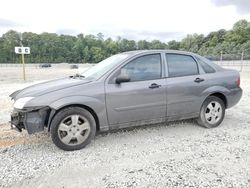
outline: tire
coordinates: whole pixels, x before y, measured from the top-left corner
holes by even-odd
[[[219,98],[215,96],[209,96],[204,102],[201,108],[199,117],[197,120],[198,124],[206,128],[214,128],[219,126],[223,120],[225,115],[225,105],[223,101]]]
[[[63,150],[68,151],[78,150],[83,148],[90,143],[93,138],[94,138],[96,131],[96,123],[94,118],[90,112],[83,108],[77,107],[69,107],[64,109],[63,109],[56,114],[52,121],[51,126],[51,135],[53,143],[58,147]]]

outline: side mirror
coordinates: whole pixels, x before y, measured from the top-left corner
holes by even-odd
[[[115,80],[116,84],[119,84],[123,82],[129,82],[130,80],[130,78],[128,76],[124,75],[119,75]]]

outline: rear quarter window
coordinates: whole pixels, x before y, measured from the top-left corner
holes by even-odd
[[[216,72],[215,69],[202,60],[200,58],[196,57],[197,60],[200,65],[206,74],[207,73],[215,73]]]

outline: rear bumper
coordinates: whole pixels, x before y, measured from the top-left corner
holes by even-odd
[[[21,129],[26,129],[29,134],[31,134],[45,130],[44,129],[44,127],[46,123],[48,111],[48,108],[42,108],[38,110],[20,110],[14,109],[12,113],[11,114],[11,122],[10,120],[11,126],[12,128],[16,128],[17,130],[21,132],[23,130]]]
[[[230,92],[227,96],[227,108],[230,108],[235,105],[239,102],[242,96],[242,90],[241,88],[238,88],[230,90]]]

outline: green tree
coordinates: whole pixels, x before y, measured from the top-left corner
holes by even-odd
[[[148,41],[144,40],[140,40],[139,42],[138,40],[138,49],[141,50],[145,50],[150,49],[150,43]]]
[[[250,40],[250,22],[249,22],[246,20],[240,20],[234,24],[233,29],[227,33],[226,37],[229,42],[236,42],[234,43],[242,44]]]
[[[90,58],[91,56],[90,62],[93,63],[97,63],[103,60],[105,56],[105,54],[103,50],[99,47],[91,47],[90,52]]]
[[[119,37],[114,40],[111,38],[104,39],[104,36],[101,32],[96,35],[88,35],[80,34],[76,36],[64,35],[59,35],[55,33],[44,33],[38,34],[30,32],[23,32],[23,45],[31,47],[31,54],[27,56],[26,61],[29,63],[46,63],[44,62],[55,63],[67,62],[70,63],[96,63],[114,54],[126,51],[154,49],[165,49],[184,50],[198,53],[207,56],[207,55],[216,57],[220,56],[221,51],[225,54],[239,54],[244,50],[246,57],[250,57],[246,54],[250,54],[250,23],[246,20],[240,20],[235,23],[232,29],[228,31],[222,29],[208,33],[206,36],[199,34],[189,34],[180,41],[173,40],[166,43],[159,40],[151,40],[153,41],[141,40],[137,41]],[[20,46],[19,33],[15,31],[11,30],[0,36],[0,63],[20,63],[20,57],[14,53],[14,46]]]
[[[168,43],[168,48],[174,50],[179,50],[180,48],[180,42],[178,42],[174,40],[170,41]]]

